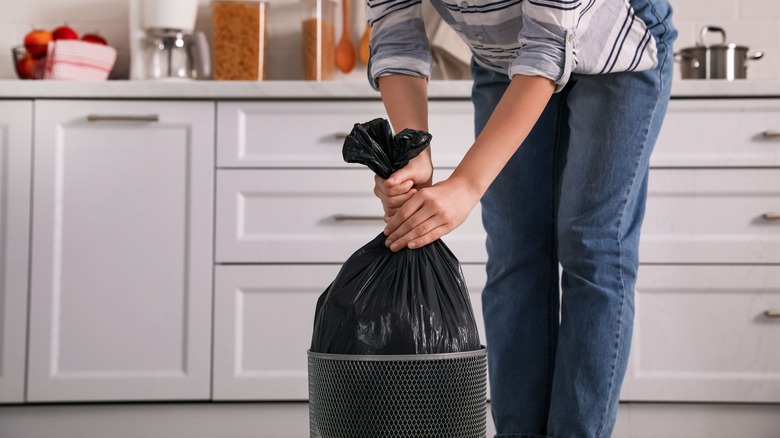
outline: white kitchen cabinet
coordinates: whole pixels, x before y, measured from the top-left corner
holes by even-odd
[[[2,100],[0,104],[0,403],[18,403],[24,401],[24,384],[27,330],[29,226],[31,182],[32,130],[32,101],[16,101]]]
[[[669,105],[669,109],[651,159],[651,167],[780,167],[780,104],[777,99],[673,99]]]
[[[359,248],[382,232],[385,226],[381,204],[373,193],[373,173],[361,165],[360,168],[339,170],[307,169],[219,170],[217,177],[217,235],[216,262],[221,263],[341,263]],[[480,209],[478,205],[467,220],[457,229],[443,238],[461,262],[482,263],[486,262],[485,234],[481,221]],[[449,173],[449,169],[435,173],[435,178],[445,178]]]
[[[214,368],[214,381],[213,396],[215,400],[306,400],[308,396],[307,351],[310,347],[316,303],[320,295],[333,280],[340,269],[340,265],[295,265],[218,266],[215,271]],[[480,295],[485,280],[484,265],[465,265],[464,274],[471,296],[478,327],[484,345],[484,325],[482,321]]]
[[[59,401],[206,399],[210,398],[210,365],[214,148],[214,103],[207,102],[57,101],[35,101],[34,197],[33,201],[29,361],[27,399],[32,402]]]
[[[780,265],[724,266],[645,265],[641,267],[636,288],[636,316],[630,364],[625,379],[621,399],[629,401],[736,402],[780,402],[780,278]]]
[[[654,169],[650,171],[646,217],[643,227],[640,248],[640,263],[727,263],[731,264],[762,263],[780,264],[780,221],[777,216],[780,212],[780,169]]]
[[[381,101],[334,101],[278,102],[218,102],[217,160],[219,168],[270,168],[277,167],[300,168],[351,168],[357,165],[345,163],[342,157],[342,146],[345,138],[355,124],[369,121],[378,117],[387,117]],[[435,166],[441,168],[454,168],[473,142],[474,136],[473,107],[470,101],[429,101],[429,130],[432,134],[432,158]]]
[[[776,99],[694,99],[672,101],[651,162],[647,207],[640,248],[640,266],[636,288],[636,314],[632,350],[620,400],[654,402],[757,402],[780,403],[780,320],[774,316],[780,305],[780,134],[780,101]]]

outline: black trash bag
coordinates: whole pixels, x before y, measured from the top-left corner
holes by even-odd
[[[418,354],[435,354],[477,350],[481,348],[477,328],[462,271],[458,261],[441,239],[414,250],[406,248],[394,253],[383,244],[386,238],[381,232],[377,237],[353,254],[343,265],[335,279],[319,298],[316,308],[311,351],[322,353],[362,355]],[[432,136],[425,132],[406,129],[394,136],[388,122],[382,118],[363,124],[356,124],[344,144],[343,153],[345,161],[365,164],[385,179],[405,165],[429,145]]]

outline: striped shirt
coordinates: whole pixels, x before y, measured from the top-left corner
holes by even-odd
[[[512,76],[517,75],[543,76],[555,81],[558,92],[567,83],[572,72],[586,74],[598,74],[652,69],[657,63],[655,41],[644,22],[636,15],[627,0],[429,0],[447,24],[451,26],[470,47],[475,61],[485,68]],[[431,66],[431,55],[423,23],[421,0],[368,0],[368,20],[372,27],[371,38],[371,55],[368,71],[369,80],[374,88],[378,89],[377,78],[387,75],[400,74],[429,78]]]

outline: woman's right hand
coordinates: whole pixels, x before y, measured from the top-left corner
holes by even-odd
[[[379,176],[375,176],[375,184],[374,193],[381,201],[384,211],[384,218],[385,222],[389,222],[398,209],[421,188],[432,186],[432,181],[433,169],[429,149],[426,149],[401,169],[392,174],[387,180],[383,179]]]

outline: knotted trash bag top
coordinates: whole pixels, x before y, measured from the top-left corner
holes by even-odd
[[[441,239],[417,249],[406,248],[394,253],[383,244],[386,238],[381,231],[378,236],[354,253],[344,264],[334,280],[317,300],[311,351],[320,353],[360,355],[395,355],[452,353],[477,350],[481,348],[476,324],[467,289],[459,262]],[[426,132],[406,129],[394,136],[387,120],[377,119],[361,124],[356,124],[344,143],[343,156],[346,162],[364,164],[385,180],[429,146],[432,136]]]

